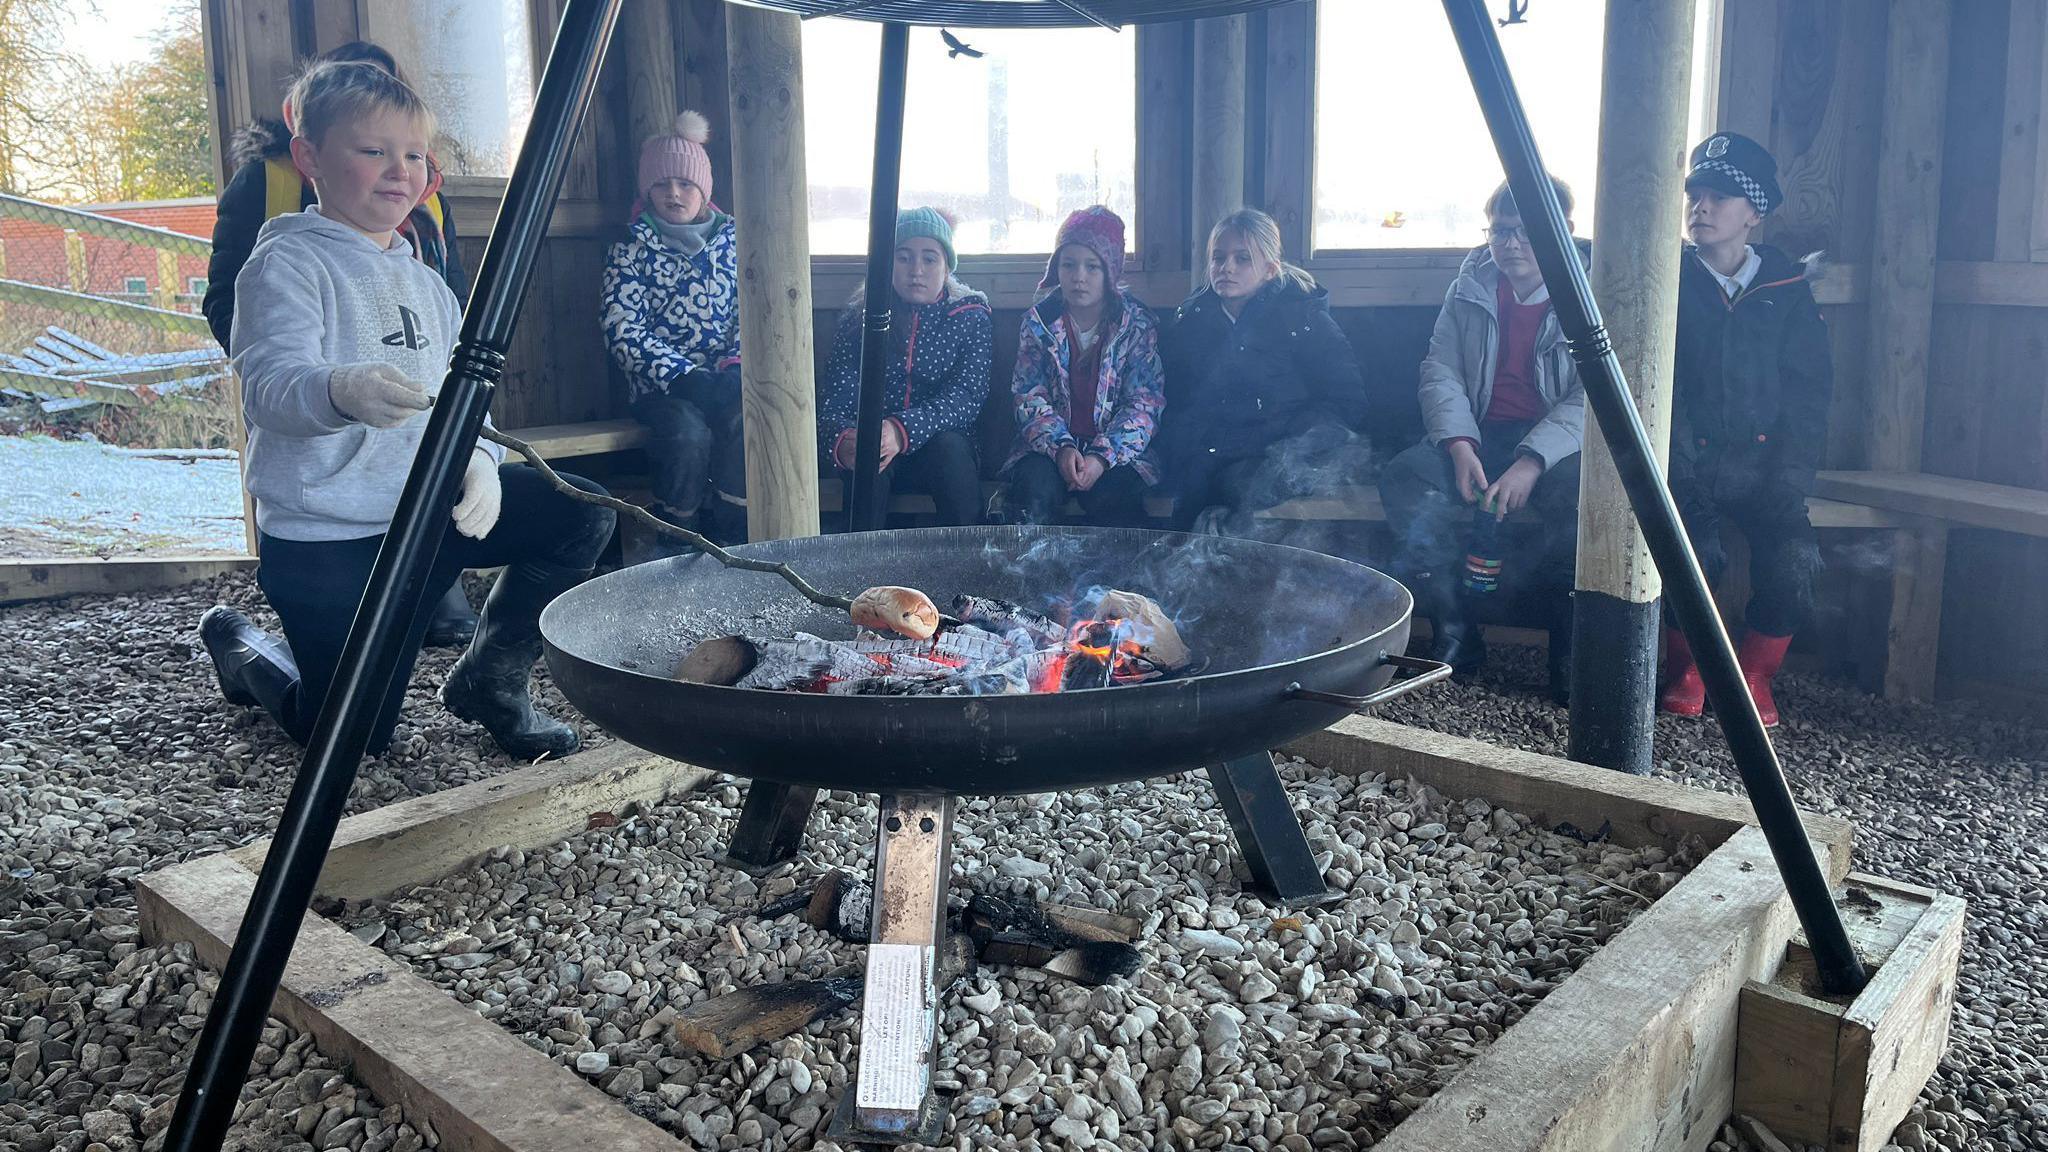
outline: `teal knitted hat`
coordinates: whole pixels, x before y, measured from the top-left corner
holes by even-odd
[[[899,211],[895,234],[895,244],[900,247],[909,239],[923,237],[936,241],[945,252],[949,272],[957,271],[958,261],[954,246],[952,225],[948,218],[935,208],[922,206]]]

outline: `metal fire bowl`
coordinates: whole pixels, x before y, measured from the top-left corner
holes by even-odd
[[[811,605],[774,574],[727,569],[703,554],[677,557],[609,573],[562,594],[541,616],[553,680],[575,707],[618,738],[661,755],[736,775],[814,788],[870,792],[1025,793],[1106,785],[1230,761],[1328,726],[1386,687],[1407,644],[1412,598],[1397,581],[1368,567],[1326,555],[1257,541],[1134,530],[1012,526],[904,530],[771,541],[735,548],[738,555],[787,563],[821,590],[850,596],[873,584],[919,587],[943,607],[962,591],[999,597],[1040,609],[1099,585],[1141,592],[1176,614],[1183,637],[1206,663],[1202,674],[1145,684],[1051,694],[962,697],[851,697],[775,692],[678,682],[669,675],[696,641],[729,633],[770,639],[802,632],[847,639],[854,631],[845,614]]]

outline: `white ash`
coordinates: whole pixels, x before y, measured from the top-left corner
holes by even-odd
[[[1193,775],[1096,791],[961,803],[953,837],[956,904],[977,889],[1144,915],[1144,967],[1134,979],[1088,989],[1030,969],[980,967],[947,995],[937,1084],[953,1098],[949,1145],[1158,1148],[1168,1143],[1276,1148],[1366,1146],[1405,1116],[1684,873],[1691,854],[1581,843],[1482,802],[1448,802],[1423,785],[1329,773],[1292,761],[1282,771],[1341,903],[1308,910],[1279,909],[1250,894],[1230,869],[1237,854],[1206,777]],[[758,879],[714,863],[742,793],[724,783],[546,849],[494,851],[479,867],[349,913],[348,920],[386,925],[380,945],[503,1025],[645,1115],[704,1147],[823,1148],[822,1125],[849,1078],[858,1019],[851,1011],[733,1060],[707,1060],[671,1044],[668,1026],[685,1004],[766,981],[821,978],[860,965],[863,952],[790,916],[763,922],[749,912],[835,866],[866,874],[877,817],[873,803],[838,792],[822,798],[800,862]],[[479,946],[495,960],[479,967],[442,962]]]

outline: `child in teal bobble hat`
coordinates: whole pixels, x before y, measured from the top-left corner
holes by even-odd
[[[949,220],[937,209],[925,205],[898,211],[895,242],[899,248],[912,238],[929,238],[938,243],[946,255],[948,273],[957,272],[958,259],[954,244],[953,229]]]

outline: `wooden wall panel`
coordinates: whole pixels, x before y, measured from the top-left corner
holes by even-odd
[[[2006,103],[2007,56],[2006,45],[2012,13],[2007,0],[1980,0],[1955,6],[1950,35],[1949,93],[1943,131],[1941,205],[1936,254],[1941,260],[1984,261],[1993,259],[2000,190],[2000,155]]]
[[[730,179],[731,157],[728,63],[723,0],[672,0],[671,24],[677,34],[678,68],[681,107],[697,110],[705,115],[712,125],[712,138],[705,148],[713,166],[714,182]],[[638,140],[627,140],[626,145],[637,156]],[[714,189],[714,200],[720,194]]]

